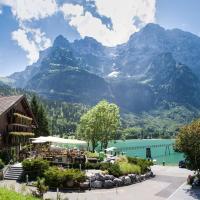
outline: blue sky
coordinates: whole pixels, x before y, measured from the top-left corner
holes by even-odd
[[[178,28],[200,35],[200,28],[199,24],[200,14],[200,0],[42,0],[0,0],[0,76],[8,75],[14,72],[23,70],[28,65],[32,64],[38,59],[39,51],[43,50],[51,46],[54,39],[57,35],[61,34],[71,41],[82,38],[86,36],[94,37],[98,41],[107,46],[114,46],[126,42],[131,34],[141,29],[146,24],[151,22],[159,24],[167,29]]]

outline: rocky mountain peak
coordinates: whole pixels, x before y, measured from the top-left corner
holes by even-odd
[[[60,35],[56,37],[53,44],[53,47],[66,48],[70,46],[70,43],[69,42],[64,36]]]

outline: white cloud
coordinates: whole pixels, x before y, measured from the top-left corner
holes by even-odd
[[[52,15],[56,13],[57,9],[57,4],[55,0],[0,0],[0,5],[5,5],[10,6],[13,14],[15,16],[21,21],[29,20],[28,21],[35,19],[36,20],[40,19],[45,18]]]
[[[37,61],[39,57],[39,51],[42,50],[43,50],[51,46],[51,40],[46,37],[45,33],[40,31],[40,29],[32,29],[24,27],[22,27],[12,33],[12,39],[17,41],[18,45],[25,51],[27,52],[27,57],[29,60],[29,64],[31,64]]]
[[[39,51],[44,49],[50,46],[51,42],[41,30],[30,28],[32,21],[46,18],[53,15],[57,12],[62,12],[65,18],[71,26],[75,27],[82,37],[89,36],[94,38],[106,46],[114,46],[125,42],[129,39],[130,35],[139,30],[142,26],[155,20],[155,8],[156,0],[85,0],[96,5],[97,11],[100,15],[105,16],[111,19],[114,28],[111,30],[98,18],[93,16],[89,11],[84,12],[84,6],[66,3],[59,7],[55,0],[0,0],[0,15],[1,13],[1,7],[5,5],[11,7],[13,16],[15,16],[19,23],[19,28],[12,33],[12,39],[17,41],[18,45],[26,51],[30,64],[36,61],[39,55]],[[29,24],[29,27],[28,27],[24,24]]]
[[[39,51],[48,48],[51,44],[51,43],[50,39],[46,37],[45,33],[40,30],[35,28],[35,29],[27,27],[25,24],[28,24],[25,22],[30,22],[33,20],[37,20],[45,18],[51,16],[57,12],[58,8],[57,4],[55,0],[0,0],[0,7],[5,5],[10,7],[12,12],[13,16],[15,16],[19,23],[19,27],[17,31],[12,32],[12,39],[17,41],[18,45],[25,51],[26,51],[28,60],[29,60],[29,64],[31,64],[36,61],[39,57]]]
[[[68,4],[64,4],[60,9],[65,15],[66,18],[67,16],[70,20],[71,17],[75,17],[83,14],[84,10],[82,6],[78,5]]]
[[[64,4],[60,10],[63,12],[65,19],[69,21],[69,24],[75,27],[82,37],[88,36],[93,37],[103,44],[108,46],[112,46],[126,42],[129,39],[130,35],[139,30],[143,26],[148,23],[155,21],[155,8],[156,0],[97,0],[93,2],[95,2],[97,8],[97,12],[101,15],[108,17],[112,20],[113,28],[112,30],[108,29],[102,22],[99,18],[93,17],[90,12],[84,12],[82,6],[78,5],[68,4]]]

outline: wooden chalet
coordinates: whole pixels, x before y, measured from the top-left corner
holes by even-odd
[[[19,160],[19,153],[21,149],[21,147],[29,142],[29,138],[34,136],[33,130],[36,128],[37,124],[35,119],[28,102],[25,96],[21,95],[22,96],[0,96],[0,153],[4,153],[6,152],[9,157],[15,160]]]

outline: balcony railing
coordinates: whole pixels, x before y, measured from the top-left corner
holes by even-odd
[[[32,124],[32,118],[29,117],[19,113],[13,113],[13,123],[21,124],[31,126]]]
[[[20,132],[18,131],[23,132],[32,132],[33,128],[32,126],[28,125],[21,124],[15,123],[11,124],[9,124],[8,127],[8,132]]]

